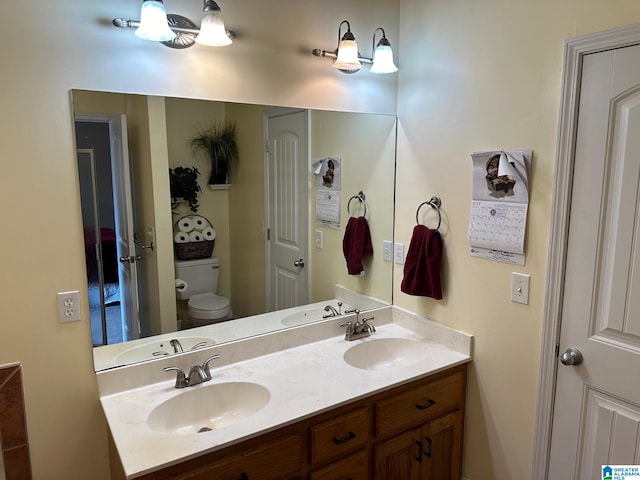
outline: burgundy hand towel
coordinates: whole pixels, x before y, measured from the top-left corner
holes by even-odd
[[[414,229],[404,267],[404,277],[401,283],[401,291],[410,295],[427,296],[436,299],[442,299],[442,294],[440,272],[440,264],[442,253],[442,240],[438,231],[430,229],[423,225],[416,225]]]
[[[343,242],[343,252],[346,260],[348,273],[351,275],[360,275],[364,270],[362,263],[363,258],[374,255],[368,223],[365,217],[350,217],[346,227]]]

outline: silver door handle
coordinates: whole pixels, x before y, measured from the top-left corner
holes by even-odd
[[[560,360],[564,365],[575,366],[579,365],[583,362],[584,358],[581,352],[577,348],[573,347],[569,347],[566,351],[561,354]]]
[[[301,268],[305,266],[305,263],[303,259],[298,259],[300,260],[294,261],[293,265],[296,267],[301,267]]]
[[[132,256],[126,257],[124,256],[119,258],[119,261],[122,263],[130,263],[132,264],[136,262],[136,261],[140,261],[142,260],[142,256],[140,255],[135,255],[137,256]]]

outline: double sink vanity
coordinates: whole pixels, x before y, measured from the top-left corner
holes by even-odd
[[[467,362],[471,360],[472,337],[391,305],[365,312],[368,326],[362,329],[363,314],[342,315],[282,330],[97,373],[101,402],[109,426],[112,478],[251,480],[308,479],[312,480],[429,479],[460,478]],[[357,322],[363,335],[345,335]]]

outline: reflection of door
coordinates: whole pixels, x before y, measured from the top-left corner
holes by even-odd
[[[123,333],[124,341],[139,338],[137,284],[135,263],[137,259],[134,238],[133,215],[133,206],[131,182],[131,173],[129,161],[126,119],[125,114],[110,121],[110,140],[111,144],[115,221],[119,267],[118,271],[120,284],[121,298],[121,309],[124,321],[122,326],[127,329]]]
[[[267,114],[266,123],[267,153],[267,222],[268,226],[267,253],[267,286],[268,310],[281,309],[308,303],[309,299],[308,216],[309,149],[308,144],[308,111],[298,111],[297,112],[274,115]]]
[[[549,469],[549,479],[602,479],[602,465],[621,464],[640,464],[640,385],[637,380],[640,365],[640,45],[585,55],[583,62],[573,183],[559,345],[560,361],[557,374]]]
[[[99,213],[91,227],[96,233],[98,252],[102,255],[109,252],[114,257],[115,263],[112,274],[110,269],[104,276],[105,287],[100,289],[101,295],[101,307],[103,313],[111,298],[105,300],[103,292],[115,287],[117,293],[113,295],[115,305],[119,302],[120,312],[118,326],[112,325],[107,328],[112,334],[103,336],[101,343],[111,343],[139,338],[137,288],[135,262],[135,248],[133,234],[133,222],[131,184],[127,143],[126,120],[125,115],[76,115],[76,128],[78,132],[82,124],[103,124],[108,126],[108,137],[102,143],[100,139],[107,134],[75,138],[77,146],[88,147],[91,143],[95,143],[96,152],[101,151],[107,158],[108,167],[102,171],[99,167],[93,173],[94,190],[107,189],[109,193],[103,197],[102,205],[94,207]],[[94,206],[85,205],[91,195],[83,195],[83,213],[86,207],[93,211]],[[85,237],[87,230],[86,215],[82,213],[85,224]],[[79,169],[81,185],[82,192],[83,174]],[[111,319],[108,311],[102,318]],[[100,241],[108,237],[109,244]],[[114,327],[121,331],[113,333]],[[115,251],[110,251],[111,245]],[[115,235],[109,237],[110,232]],[[103,216],[108,211],[109,215]]]

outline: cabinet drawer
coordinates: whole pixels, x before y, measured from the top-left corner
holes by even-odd
[[[259,447],[202,468],[192,474],[182,477],[186,480],[280,480],[293,477],[300,469],[302,460],[301,439],[299,435],[291,435],[271,442]]]
[[[381,436],[398,431],[404,428],[423,423],[464,404],[464,375],[461,371],[454,374],[434,381],[406,392],[377,401],[375,405],[376,417],[376,436]]]
[[[369,437],[370,416],[368,408],[364,407],[311,427],[311,455],[312,465],[317,463],[356,449],[366,444]]]
[[[345,458],[319,470],[313,471],[310,475],[310,480],[369,480],[369,467],[368,454],[365,449],[354,454],[350,454]]]

